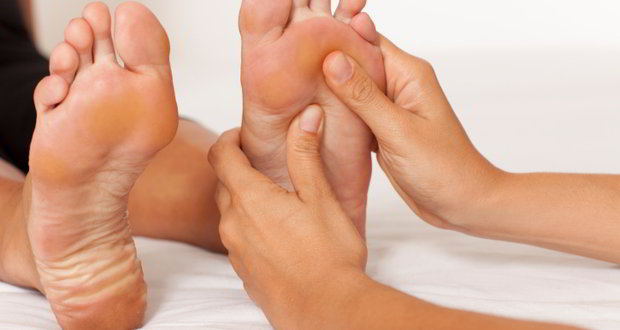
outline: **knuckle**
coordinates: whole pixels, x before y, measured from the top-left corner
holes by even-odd
[[[217,162],[220,151],[220,147],[219,144],[215,143],[210,149],[208,153],[208,159],[209,163],[213,165]]]
[[[232,242],[236,240],[237,230],[235,222],[229,217],[222,216],[222,220],[219,226],[219,233],[223,244],[228,248],[230,247]]]
[[[297,155],[305,156],[314,157],[319,154],[319,149],[320,147],[318,139],[308,137],[304,137],[299,139],[294,145],[293,150]]]
[[[365,75],[360,75],[355,81],[353,85],[352,94],[352,99],[356,102],[360,104],[369,104],[373,103],[376,96],[377,89],[373,81],[369,76]]]
[[[223,186],[219,185],[216,189],[215,196],[216,203],[220,211],[223,211],[229,208],[230,204],[230,196],[227,190],[221,187]]]
[[[420,58],[416,58],[417,62],[418,62],[419,74],[422,77],[431,77],[435,76],[435,71],[433,66],[428,60]]]
[[[212,146],[209,151],[208,154],[207,158],[209,162],[213,167],[217,167],[217,166],[221,161],[223,159],[223,155],[225,152],[225,147],[222,143],[218,142]]]
[[[433,65],[427,60],[422,58],[419,58],[420,66],[425,69],[430,71],[434,71]]]

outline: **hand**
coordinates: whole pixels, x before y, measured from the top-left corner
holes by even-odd
[[[278,328],[300,328],[298,321],[316,322],[312,316],[314,308],[321,308],[319,301],[331,301],[347,296],[341,292],[345,286],[338,283],[362,277],[366,261],[367,251],[363,240],[337,201],[324,174],[319,149],[322,129],[323,111],[317,106],[311,106],[292,122],[287,139],[287,155],[289,172],[296,191],[288,192],[251,167],[250,163],[240,148],[239,130],[233,130],[223,134],[219,141],[211,149],[209,160],[220,180],[216,200],[221,213],[220,233],[223,243],[229,252],[229,258],[235,270],[243,281],[248,294],[265,312],[270,321]]]
[[[484,199],[486,194],[503,173],[490,164],[472,145],[445,96],[430,64],[399,49],[382,36],[379,42],[384,57],[387,82],[387,96],[379,89],[359,65],[351,58],[340,52],[333,53],[325,60],[324,69],[327,83],[336,95],[371,128],[376,137],[378,146],[377,155],[379,163],[398,192],[416,214],[431,224],[442,228],[465,229],[468,210]]]

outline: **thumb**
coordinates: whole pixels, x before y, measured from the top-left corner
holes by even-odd
[[[311,105],[305,110],[294,120],[289,129],[287,140],[287,163],[290,177],[297,193],[303,201],[310,200],[318,198],[326,193],[331,193],[331,187],[326,177],[320,153],[321,138],[323,130],[324,116],[323,110],[317,105]]]
[[[405,124],[411,117],[407,111],[394,104],[377,86],[367,73],[353,59],[341,52],[337,51],[331,54],[326,58],[323,68],[327,84],[335,94],[348,108],[359,116],[369,127],[379,141],[392,141],[402,135],[407,128]]]

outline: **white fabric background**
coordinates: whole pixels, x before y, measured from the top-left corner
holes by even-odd
[[[375,19],[379,30],[406,50],[431,61],[455,109],[476,145],[491,161],[505,169],[517,171],[619,172],[620,166],[620,92],[620,22],[617,18],[620,2],[612,0],[582,1],[577,0],[471,1],[446,0],[428,1],[369,0],[368,11]],[[515,244],[482,240],[432,228],[415,219],[398,198],[383,175],[377,171],[372,186],[369,216],[370,274],[376,279],[422,298],[449,306],[516,317],[566,322],[599,329],[620,329],[620,268],[614,265]],[[241,90],[239,84],[240,41],[235,27],[240,0],[222,1],[195,0],[175,1],[153,0],[144,2],[156,12],[168,30],[173,44],[173,65],[181,112],[219,132],[239,124],[241,113]],[[249,300],[225,258],[181,244],[139,239],[138,245],[150,288],[147,329],[269,329],[265,319]],[[56,325],[46,301],[36,293],[0,284],[0,329],[54,329]],[[62,39],[62,28],[70,18],[78,14],[85,1],[58,1],[38,0],[35,7],[40,22],[37,29],[41,48],[47,52]],[[120,1],[105,1],[113,5]]]

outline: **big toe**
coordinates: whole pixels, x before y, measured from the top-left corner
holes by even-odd
[[[340,1],[335,13],[335,17],[343,22],[348,23],[358,14],[362,11],[366,4],[366,0],[340,0]]]
[[[168,37],[164,29],[159,21],[151,11],[141,4],[134,2],[130,2],[120,5],[116,10],[115,33],[115,45],[118,53],[127,68],[132,71],[143,73],[154,70],[166,75],[170,75],[169,59],[170,49],[170,45]]]
[[[243,0],[239,20],[239,28],[244,42],[250,42],[264,39],[265,38],[279,38],[288,22],[292,7],[292,0]]]

